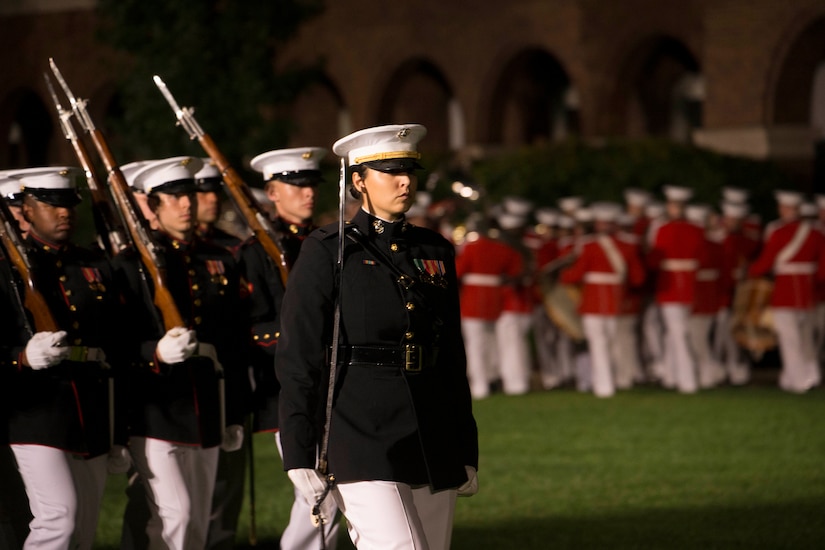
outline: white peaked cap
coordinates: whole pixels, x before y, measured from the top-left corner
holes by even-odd
[[[557,224],[560,215],[558,211],[552,208],[543,207],[536,210],[534,214],[538,222],[544,225],[553,226]]]
[[[569,196],[558,199],[557,203],[559,207],[562,211],[566,213],[570,213],[574,212],[582,207],[584,203],[583,198],[579,196]]]
[[[573,228],[575,225],[575,219],[570,216],[563,214],[559,216],[557,223],[560,228],[569,229]]]
[[[525,216],[531,212],[535,205],[530,201],[524,198],[515,196],[508,196],[503,198],[502,203],[505,211],[518,215]]]
[[[39,189],[48,190],[71,189],[77,189],[77,180],[84,175],[84,171],[77,167],[57,166],[55,167],[40,167],[15,170],[6,172],[7,177],[17,180],[18,188],[18,192],[27,189]]]
[[[417,149],[418,142],[426,135],[427,131],[423,125],[417,124],[395,124],[363,129],[348,135],[340,139],[333,144],[333,152],[340,157],[346,157],[350,166],[357,165],[367,162],[396,159],[421,159]]]
[[[222,174],[213,160],[209,157],[205,157],[200,159],[203,163],[202,167],[194,176],[195,180],[200,180],[210,178],[222,178]]]
[[[498,224],[501,229],[513,229],[523,227],[526,225],[526,216],[504,211],[499,213],[496,217]]]
[[[659,218],[663,216],[665,212],[664,205],[658,202],[650,202],[645,208],[645,215],[647,218],[654,219]]]
[[[619,226],[625,227],[629,227],[634,225],[636,221],[636,217],[626,212],[622,211],[617,215],[616,221]]]
[[[203,166],[203,162],[200,158],[188,156],[180,156],[154,161],[138,169],[134,175],[133,187],[137,188],[148,194],[158,187],[168,183],[190,180],[194,189],[194,176]]]
[[[149,165],[152,161],[134,161],[120,166],[120,170],[128,185],[138,191],[144,191],[141,189],[135,188],[134,177],[137,172],[142,168]]]
[[[722,192],[723,201],[730,203],[744,203],[748,201],[749,195],[748,191],[744,189],[740,188],[732,187],[723,187]]]
[[[263,174],[264,181],[269,181],[278,177],[276,176],[307,171],[320,171],[319,164],[328,151],[319,147],[301,147],[299,148],[279,149],[259,154],[249,162],[252,169]]]
[[[727,202],[722,202],[721,209],[724,216],[730,218],[743,219],[749,212],[749,207],[745,203]]]
[[[589,209],[591,210],[594,220],[605,222],[613,222],[617,219],[622,210],[621,206],[619,204],[610,202],[597,202],[590,205]]]
[[[592,222],[594,218],[593,212],[590,208],[586,207],[582,207],[575,211],[574,216],[575,221],[581,223],[585,223]]]
[[[651,201],[652,197],[648,191],[636,188],[628,188],[624,190],[624,196],[626,203],[633,206],[644,207]]]
[[[693,194],[692,189],[686,187],[667,185],[663,187],[663,193],[668,201],[681,202],[687,202],[692,198]]]
[[[800,206],[804,199],[803,194],[797,191],[785,190],[777,190],[774,194],[777,202],[781,205],[788,206]]]
[[[799,213],[802,217],[816,217],[818,213],[818,206],[813,202],[805,201],[800,204]]]
[[[704,225],[710,216],[711,210],[709,206],[702,204],[690,204],[685,207],[685,217],[687,220],[699,225]]]
[[[13,178],[9,175],[12,171],[0,171],[0,197],[8,199],[21,192],[21,187],[19,179]]]

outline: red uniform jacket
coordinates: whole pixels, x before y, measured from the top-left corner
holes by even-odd
[[[582,299],[579,309],[580,314],[619,315],[627,285],[637,287],[643,283],[645,276],[644,268],[640,259],[633,246],[612,236],[604,236],[617,250],[624,265],[624,273],[617,272],[598,236],[590,236],[582,241],[581,252],[575,262],[561,274],[561,282],[568,284],[576,284],[583,283],[582,292]]]
[[[749,277],[760,277],[772,273],[774,277],[774,288],[771,300],[772,307],[807,309],[814,307],[814,286],[817,279],[822,280],[825,273],[825,236],[813,228],[810,223],[797,220],[785,222],[779,220],[769,225],[766,231],[766,242],[761,254],[750,267],[748,273]],[[792,254],[787,254],[790,244],[800,229],[807,233],[804,239]]]
[[[520,254],[505,244],[481,236],[478,240],[466,243],[456,261],[457,276],[461,283],[460,298],[461,317],[496,320],[503,309],[503,287],[506,279],[518,277],[522,270],[522,259]]]
[[[656,271],[656,282],[655,299],[657,303],[676,303],[693,305],[696,274],[705,240],[703,229],[684,220],[671,220],[651,229],[651,248],[647,256],[647,261],[649,268]]]
[[[723,291],[731,289],[730,276],[724,273],[725,264],[723,259],[724,249],[722,242],[706,238],[696,276],[693,313],[703,315],[712,315],[718,312],[722,305]]]

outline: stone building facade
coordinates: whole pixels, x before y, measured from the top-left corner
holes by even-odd
[[[612,136],[662,136],[737,155],[778,160],[800,178],[801,186],[813,188],[817,144],[825,139],[825,0],[533,0],[454,2],[439,0],[329,0],[323,14],[304,25],[277,62],[325,60],[325,80],[303,94],[291,108],[297,125],[292,143],[328,145],[350,130],[387,122],[421,122],[431,130],[425,146],[432,151],[449,151],[468,158],[511,146],[561,139],[572,134],[595,140]],[[94,116],[102,115],[114,93],[109,68],[115,58],[94,40],[97,24],[94,0],[0,0],[0,168],[73,161],[55,122],[42,75],[49,57],[58,58],[64,73],[83,76],[83,86]]]

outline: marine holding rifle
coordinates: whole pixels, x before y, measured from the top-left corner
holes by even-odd
[[[159,230],[152,234],[165,270],[165,282],[184,325],[164,329],[155,316],[154,296],[145,292],[135,259],[123,258],[129,278],[130,295],[144,303],[135,316],[140,330],[142,366],[130,372],[130,445],[134,462],[144,484],[151,515],[146,528],[150,548],[190,549],[204,548],[218,460],[219,445],[228,450],[238,448],[243,438],[242,424],[249,393],[244,352],[248,331],[241,307],[239,275],[232,254],[222,247],[208,244],[196,237],[196,188],[194,176],[202,166],[202,161],[194,157],[177,157],[148,163],[130,174],[130,185],[146,194],[148,206],[156,217]],[[223,407],[222,377],[226,378],[225,410]]]
[[[75,246],[70,240],[75,226],[75,207],[81,202],[76,183],[83,177],[80,168],[31,168],[8,175],[19,178],[23,196],[22,211],[31,228],[28,236],[16,244],[4,237],[3,293],[17,311],[3,313],[7,328],[2,335],[2,367],[7,377],[8,437],[25,487],[33,517],[25,544],[28,549],[92,548],[107,471],[107,455],[114,472],[128,464],[124,449],[126,434],[122,415],[117,414],[124,403],[112,390],[129,354],[137,348],[129,339],[133,332],[128,319],[121,315],[121,288],[110,262],[99,252]],[[4,235],[16,230],[7,209],[3,207]],[[17,254],[27,259],[13,271],[8,266]]]
[[[305,240],[286,289],[281,316],[281,332],[276,353],[276,373],[281,384],[279,419],[284,469],[310,505],[320,504],[315,520],[332,522],[327,502],[331,495],[348,521],[351,538],[358,548],[409,548],[437,550],[449,548],[456,495],[475,493],[478,456],[477,428],[472,412],[461,329],[453,246],[436,232],[407,223],[404,214],[414,201],[417,182],[417,144],[427,131],[419,124],[372,127],[341,138],[332,149],[346,159],[351,172],[351,188],[361,200],[361,209],[345,227],[343,221],[317,229]],[[327,400],[330,385],[324,383],[329,366],[334,384],[334,400]],[[324,497],[328,482],[333,483],[329,496]]]

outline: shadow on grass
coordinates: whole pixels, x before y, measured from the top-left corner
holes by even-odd
[[[796,549],[822,548],[825,537],[825,500],[806,502],[779,503],[775,505],[734,508],[707,508],[688,510],[654,510],[638,514],[598,517],[563,517],[494,523],[490,522],[478,527],[460,526],[454,529],[452,550],[512,549],[551,549],[555,550],[618,549]]]

